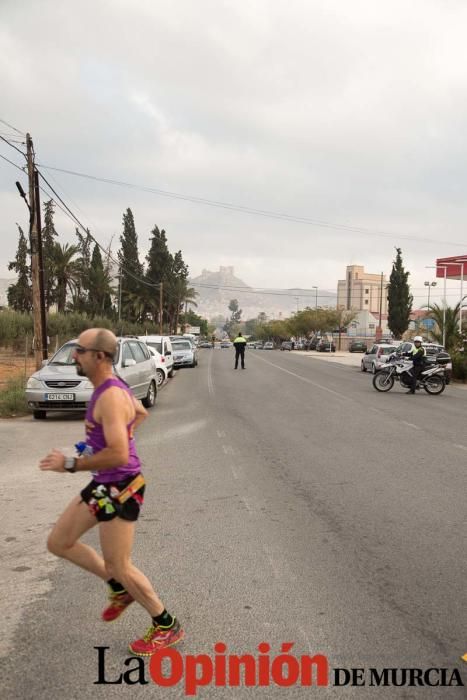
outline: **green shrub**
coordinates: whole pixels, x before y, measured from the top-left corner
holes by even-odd
[[[27,404],[25,396],[25,379],[22,374],[11,379],[2,387],[0,387],[0,417],[4,418],[27,414],[28,412]]]
[[[467,382],[467,354],[459,352],[452,354],[453,374],[454,378],[463,382]]]

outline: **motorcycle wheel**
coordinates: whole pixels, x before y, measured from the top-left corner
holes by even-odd
[[[374,375],[373,380],[373,385],[376,390],[380,392],[386,392],[392,389],[394,385],[394,377],[389,373],[384,371],[380,371]]]
[[[437,375],[432,376],[427,378],[424,383],[424,388],[427,393],[432,395],[436,395],[440,394],[444,391],[445,387],[445,380],[441,376]]]

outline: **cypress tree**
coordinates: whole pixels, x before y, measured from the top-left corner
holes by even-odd
[[[409,289],[408,278],[410,273],[405,271],[402,261],[401,248],[396,248],[397,254],[393,265],[388,288],[388,326],[396,338],[400,339],[403,334],[407,329],[409,324],[409,318],[412,308],[413,299]]]
[[[141,283],[134,279],[133,275],[141,278],[143,275],[143,265],[139,262],[138,241],[133,214],[129,207],[123,215],[123,231],[120,237],[121,248],[118,252],[118,259],[120,263],[124,268],[120,277],[122,306],[121,314],[123,318],[131,320],[132,312],[136,297],[141,293]]]
[[[58,239],[58,234],[55,228],[54,221],[54,203],[52,199],[44,203],[44,225],[42,229],[42,242],[43,254],[44,276],[44,283],[45,301],[47,312],[53,303],[57,301],[56,278],[56,273],[54,260],[56,239]]]
[[[19,238],[18,247],[15,260],[9,263],[8,269],[15,271],[18,277],[16,282],[8,287],[7,296],[9,306],[16,311],[28,313],[32,310],[32,290],[30,280],[30,266],[28,266],[28,245],[22,229],[18,224],[19,234]]]

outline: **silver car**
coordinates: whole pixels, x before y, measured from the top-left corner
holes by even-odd
[[[369,349],[364,354],[361,361],[361,371],[365,373],[368,369],[374,373],[380,370],[381,366],[387,362],[390,355],[396,352],[397,346],[392,344],[376,343]]]
[[[45,365],[28,379],[25,392],[28,405],[36,419],[45,419],[48,412],[86,410],[93,391],[93,385],[88,379],[77,374],[73,353],[78,340],[71,340],[63,345]],[[155,404],[157,393],[157,385],[156,364],[147,346],[136,338],[124,337],[118,339],[117,351],[114,361],[114,373],[129,385],[136,397],[142,400],[144,406],[150,408]]]
[[[181,339],[172,340],[172,347],[174,363],[174,367],[177,368],[185,366],[190,367],[196,367],[198,363],[198,352],[197,348],[193,346],[189,339]]]

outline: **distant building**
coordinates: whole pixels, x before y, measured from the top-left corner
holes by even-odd
[[[366,273],[363,266],[352,265],[346,267],[346,280],[338,280],[337,297],[337,306],[348,310],[353,309],[360,311],[366,311],[379,317],[380,309],[380,301],[382,317],[387,315],[387,291],[388,281],[384,275]]]

